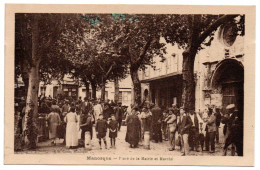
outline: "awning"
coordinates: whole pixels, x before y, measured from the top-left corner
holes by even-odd
[[[182,74],[182,72],[175,72],[171,73],[155,77],[147,79],[142,80],[139,82],[144,83],[148,83],[152,81],[160,80],[176,76],[181,76]]]

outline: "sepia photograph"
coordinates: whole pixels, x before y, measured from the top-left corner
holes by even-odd
[[[251,6],[230,7],[210,6],[206,9],[202,6],[168,6],[86,5],[38,5],[37,11],[33,5],[7,4],[6,9],[6,29],[5,100],[5,160],[7,164],[93,164],[130,165],[184,165],[203,165],[252,166],[254,161],[254,89],[255,7]],[[61,162],[57,157],[63,157]]]

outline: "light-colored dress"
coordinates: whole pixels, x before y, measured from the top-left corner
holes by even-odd
[[[103,112],[102,107],[100,104],[98,104],[93,107],[95,119],[95,124],[97,122],[97,118],[98,119],[100,114],[102,114],[102,110]]]
[[[57,128],[58,126],[61,122],[59,114],[56,112],[52,112],[48,114],[47,119],[49,126],[49,139],[55,139],[57,136]]]
[[[74,112],[70,112],[65,116],[64,120],[67,124],[66,129],[66,145],[67,147],[74,146],[78,146],[78,133],[77,122],[79,122],[77,114]]]

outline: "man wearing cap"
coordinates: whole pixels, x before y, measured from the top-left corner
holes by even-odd
[[[231,104],[226,107],[227,113],[222,118],[222,123],[225,124],[223,131],[224,133],[225,144],[223,150],[223,156],[226,156],[227,152],[227,149],[230,144],[234,144],[236,147],[236,149],[238,156],[242,156],[243,154],[243,132],[242,123],[239,123],[239,120],[235,111],[235,105],[233,104]],[[233,146],[232,148],[232,152],[234,155],[234,151],[235,149]]]

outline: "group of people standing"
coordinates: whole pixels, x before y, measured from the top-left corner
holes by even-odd
[[[115,148],[118,131],[120,131],[123,120],[123,118],[127,127],[125,141],[129,143],[132,149],[145,142],[145,139],[157,143],[164,140],[169,142],[169,151],[174,151],[178,145],[183,156],[188,155],[190,151],[207,151],[211,153],[215,153],[215,142],[219,143],[219,128],[221,123],[224,124],[223,132],[224,138],[223,155],[227,154],[228,147],[232,144],[232,156],[236,152],[238,156],[243,156],[243,121],[238,115],[235,105],[230,103],[225,109],[225,113],[223,113],[223,108],[212,106],[208,106],[206,110],[202,113],[197,113],[193,110],[186,110],[182,107],[178,108],[173,104],[171,108],[162,109],[157,105],[147,102],[141,107],[131,106],[131,111],[127,112],[125,107],[120,102],[116,103],[112,102],[103,102],[99,100],[92,100],[85,98],[83,102],[80,98],[76,100],[60,100],[52,99],[40,100],[39,105],[39,113],[47,113],[46,120],[48,126],[49,134],[48,135],[52,145],[56,145],[56,138],[63,138],[67,148],[71,148],[84,147],[85,136],[86,132],[90,134],[90,139],[93,139],[93,130],[95,127],[96,136],[98,139],[100,149],[102,149],[102,140],[106,149],[107,147],[106,135],[108,130],[110,140],[111,148]],[[23,129],[24,115],[18,123],[22,134]],[[22,116],[25,113],[25,105],[22,102],[20,111]]]
[[[126,119],[127,129],[126,140],[130,145],[130,147],[137,147],[139,142],[143,142],[145,132],[149,132],[150,136],[150,139],[156,143],[164,140],[169,141],[169,151],[174,151],[176,145],[180,146],[180,150],[183,156],[188,155],[190,151],[207,151],[211,153],[215,153],[215,141],[219,144],[219,129],[221,121],[224,125],[224,131],[223,131],[225,143],[224,148],[223,155],[226,155],[227,149],[230,144],[235,145],[237,153],[239,156],[243,155],[242,142],[242,135],[238,132],[238,128],[242,126],[237,123],[237,115],[235,111],[235,105],[233,104],[226,106],[227,113],[223,114],[221,112],[221,107],[209,106],[208,107],[203,114],[199,114],[191,110],[186,111],[183,107],[178,108],[175,104],[170,108],[162,110],[158,105],[148,104],[142,108],[134,107],[130,115]]]
[[[77,101],[71,101],[65,100],[64,104],[61,107],[57,105],[55,100],[52,101],[51,110],[46,119],[48,123],[49,127],[49,137],[52,141],[52,145],[56,145],[56,138],[64,138],[64,143],[66,143],[66,147],[71,148],[83,147],[85,139],[85,133],[88,132],[92,140],[93,134],[93,126],[95,126],[96,135],[99,140],[100,149],[102,149],[101,145],[101,140],[103,140],[104,144],[107,149],[106,134],[108,129],[110,139],[111,147],[115,147],[116,140],[117,134],[121,127],[122,119],[124,112],[124,107],[122,107],[120,102],[116,104],[112,102],[110,103],[103,103],[97,100],[90,100],[86,98],[82,102],[80,97]]]

